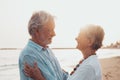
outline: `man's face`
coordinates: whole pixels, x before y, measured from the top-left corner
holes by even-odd
[[[43,27],[39,29],[38,34],[38,36],[37,36],[40,42],[43,42],[41,43],[45,45],[45,46],[51,43],[52,41],[52,39],[55,35],[55,30],[54,32],[55,24],[53,20],[50,21],[43,26]]]

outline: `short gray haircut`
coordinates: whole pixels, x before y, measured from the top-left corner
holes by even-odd
[[[103,29],[100,25],[90,24],[89,25],[85,25],[87,26],[83,28],[82,31],[85,32],[88,39],[93,41],[93,43],[91,47],[92,47],[92,49],[96,50],[100,48],[102,46],[102,42],[104,37],[104,33],[105,34]]]
[[[52,15],[44,11],[37,11],[39,12],[34,12],[29,21],[28,26],[28,31],[30,35],[33,35],[34,33],[34,29],[36,28],[40,28],[44,26],[47,22],[54,19]]]

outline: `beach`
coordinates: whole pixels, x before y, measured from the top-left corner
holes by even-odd
[[[98,50],[97,54],[101,64],[103,77],[103,80],[120,80],[120,49],[102,49]],[[21,50],[0,50],[0,80],[20,80],[19,72],[18,63],[19,55]],[[54,50],[52,51],[56,54],[55,55],[60,63],[61,67],[65,70],[70,73],[82,57],[81,53],[77,50],[73,49],[69,50],[64,50],[64,49],[62,50]]]
[[[102,70],[103,80],[120,80],[120,56],[118,57],[114,57],[110,58],[100,59],[101,67],[102,65]]]

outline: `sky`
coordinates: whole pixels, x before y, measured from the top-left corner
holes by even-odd
[[[53,41],[51,45],[49,46],[54,47],[70,47],[74,48],[75,47],[77,43],[76,43],[75,39],[79,32],[81,27],[85,26],[87,24],[97,24],[102,26],[105,32],[105,36],[104,38],[103,45],[108,45],[111,43],[113,43],[119,40],[120,42],[120,29],[119,31],[120,23],[120,4],[119,0],[0,0],[0,48],[23,48],[27,43],[30,37],[28,33],[27,26],[29,20],[33,12],[37,11],[42,10],[46,11],[55,16],[55,20],[56,28],[55,26],[56,35],[53,39]]]

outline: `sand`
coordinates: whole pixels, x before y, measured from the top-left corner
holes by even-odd
[[[103,80],[120,80],[120,56],[118,57],[108,58],[104,59],[100,59],[101,67],[102,65],[102,70]]]

